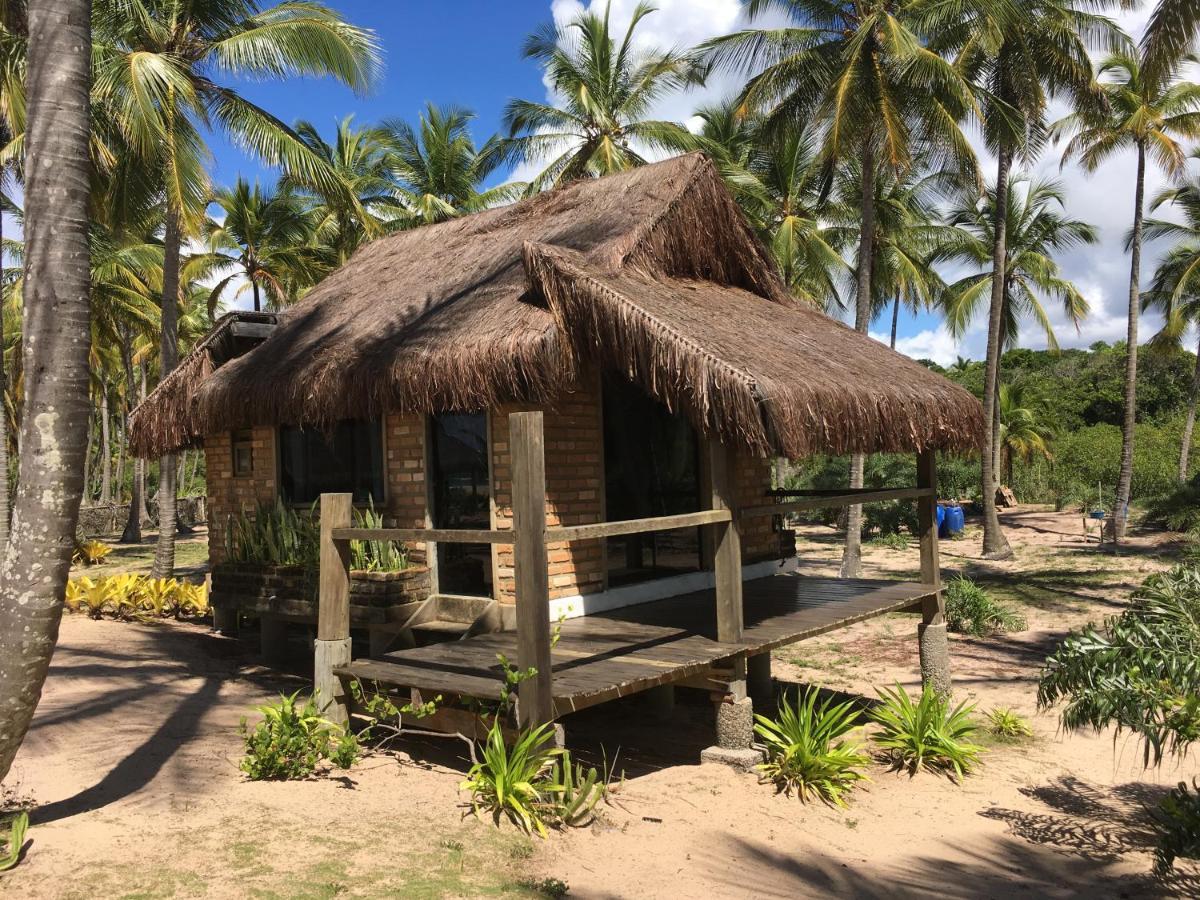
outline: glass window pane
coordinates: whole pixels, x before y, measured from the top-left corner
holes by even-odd
[[[343,421],[327,434],[318,430],[286,426],[280,427],[280,488],[285,499],[296,504],[312,504],[323,493],[351,493],[356,503],[374,502],[381,505],[384,500],[381,430],[377,421]]]
[[[456,529],[489,529],[491,524],[490,489],[488,458],[487,416],[483,414],[446,413],[431,418],[431,457],[434,527]],[[440,593],[492,596],[491,547],[486,544],[479,545],[441,542],[438,546],[438,580]]]

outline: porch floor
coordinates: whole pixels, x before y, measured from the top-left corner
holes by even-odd
[[[560,639],[552,650],[554,714],[560,715],[657,686],[689,679],[741,653],[757,654],[892,611],[915,607],[930,593],[928,584],[875,580],[848,580],[784,574],[746,581],[743,587],[743,640],[737,644],[716,641],[715,595],[711,589],[563,621]],[[503,672],[496,656],[503,653],[515,666],[518,646],[515,632],[499,632],[434,645],[391,652],[375,659],[357,659],[334,673],[384,685],[418,689],[428,696],[441,693],[496,701],[500,696]]]

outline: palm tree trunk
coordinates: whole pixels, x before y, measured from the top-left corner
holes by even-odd
[[[1000,147],[996,185],[992,281],[989,314],[983,402],[984,410],[984,443],[981,454],[981,488],[984,517],[983,553],[986,558],[1005,558],[1013,554],[1000,526],[996,509],[995,446],[997,441],[993,429],[997,409],[1002,321],[1007,251],[1006,242],[1007,193],[1013,151],[1006,144]]]
[[[1001,320],[999,342],[999,350],[996,366],[996,385],[994,395],[994,404],[991,424],[992,436],[994,479],[998,487],[1001,483],[1001,464],[1002,448],[1001,441],[1002,421],[1000,399],[1000,390],[1002,383],[1002,358],[1007,341],[1007,331],[1004,316]],[[1004,286],[1004,305],[1008,304],[1010,296],[1010,281],[1007,275],[1007,258],[1005,264],[1006,276]]]
[[[87,425],[87,439],[84,456],[82,504],[86,504],[90,502],[92,494],[91,485],[91,461],[93,446],[93,438],[92,415],[89,414]]]
[[[1197,401],[1200,396],[1200,347],[1197,347],[1197,357],[1189,393],[1188,406],[1182,433],[1178,477],[1180,482],[1186,481],[1188,476],[1190,450],[1197,409]]]
[[[30,0],[28,7],[28,129],[26,138],[24,320],[26,379],[19,476],[9,544],[0,567],[0,782],[6,777],[33,718],[56,645],[81,498],[86,432],[78,424],[87,421],[89,408],[89,250],[88,246],[89,154],[90,3],[86,0]]]
[[[898,295],[894,300],[891,325],[890,342],[890,349],[895,350],[897,341],[898,319],[900,307],[900,299]]]
[[[99,504],[108,506],[112,501],[111,454],[111,438],[109,420],[109,410],[107,386],[102,384],[102,389],[100,409],[101,455],[101,482]]]
[[[875,169],[873,148],[866,142],[862,155],[861,218],[856,280],[856,305],[855,330],[867,334],[870,322],[871,294],[871,275],[875,218]],[[861,578],[861,538],[862,508],[860,504],[847,507],[846,525],[847,529],[845,547],[840,573],[843,578]],[[861,452],[851,455],[849,486],[852,490],[863,487],[865,457]]]
[[[1137,172],[1135,187],[1135,208],[1131,239],[1131,262],[1128,309],[1126,366],[1125,375],[1123,435],[1120,468],[1116,492],[1113,528],[1114,543],[1120,541],[1126,532],[1131,491],[1136,415],[1136,385],[1140,299],[1140,267],[1145,177],[1145,145],[1139,141]]]
[[[113,497],[112,501],[114,505],[120,504],[124,495],[124,480],[126,453],[126,441],[123,423],[119,422],[116,425],[116,450],[115,454],[116,464],[114,478]]]
[[[161,320],[160,383],[174,370],[178,360],[178,306],[180,291],[180,254],[182,237],[179,211],[168,204],[165,218],[163,287]],[[177,517],[177,472],[174,453],[167,453],[160,460],[158,503],[158,537],[151,577],[160,578],[172,577],[174,570]]]
[[[260,287],[257,281],[252,282],[253,293],[254,311],[257,312],[261,311],[260,294]]]
[[[3,303],[0,299],[0,556],[8,545],[11,506],[10,501],[10,473],[9,446],[10,440],[7,407],[8,384],[3,323]],[[3,216],[0,212],[0,284],[3,284]]]
[[[142,540],[141,524],[144,501],[144,461],[136,458],[133,462],[131,494],[127,517],[119,543],[129,543],[140,544]],[[126,379],[125,402],[123,412],[124,431],[127,439],[129,427],[129,417],[135,402],[134,398],[138,396],[132,361],[132,337],[127,330],[122,328],[121,357]]]

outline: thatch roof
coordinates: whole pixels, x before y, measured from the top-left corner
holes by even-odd
[[[696,153],[603,179],[584,181],[519,203],[374,241],[279,318],[271,335],[257,348],[216,368],[191,356],[135,410],[130,436],[134,451],[148,456],[188,445],[207,434],[255,424],[302,423],[325,428],[340,419],[437,410],[483,410],[505,403],[549,401],[571,384],[580,367],[594,362],[623,372],[669,406],[685,410],[698,427],[766,454],[975,448],[982,433],[981,409],[971,394],[864,335],[794,301],[708,159]]]

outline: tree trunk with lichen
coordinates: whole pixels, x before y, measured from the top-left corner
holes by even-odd
[[[1010,557],[1012,552],[1000,526],[996,505],[996,435],[994,430],[998,405],[998,392],[1007,251],[1006,240],[1007,195],[1012,156],[1011,148],[1002,146],[999,153],[994,220],[993,268],[989,314],[983,403],[984,445],[981,449],[981,489],[984,518],[983,551],[985,557],[996,559]]]
[[[21,425],[18,486],[13,507],[11,538],[0,567],[0,781],[6,777],[37,708],[58,635],[81,498],[86,432],[79,427],[89,414],[89,251],[88,247],[89,153],[90,3],[86,0],[28,0],[26,179],[25,183],[24,340],[25,402]]]
[[[1138,331],[1140,307],[1140,268],[1145,178],[1145,145],[1139,141],[1135,196],[1135,210],[1130,240],[1131,260],[1128,307],[1123,433],[1119,475],[1116,491],[1113,524],[1114,544],[1123,539],[1127,528],[1131,492],[1136,419],[1136,381],[1138,358]]]

